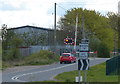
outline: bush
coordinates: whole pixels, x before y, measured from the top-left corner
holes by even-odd
[[[50,64],[58,61],[59,60],[59,56],[49,51],[43,50],[42,50],[38,52],[33,54],[32,55],[25,58],[25,60],[24,64],[31,65],[41,65]]]
[[[110,57],[109,49],[103,44],[102,43],[99,45],[98,52],[98,57],[100,57],[105,58]]]
[[[2,60],[5,61],[15,60],[19,58],[20,58],[20,54],[18,49],[16,48],[9,50],[3,50],[2,55]]]
[[[109,49],[108,49],[107,45],[106,45],[101,41],[97,38],[93,37],[91,39],[90,37],[90,42],[89,46],[92,52],[93,51],[98,51],[98,57],[107,58],[105,57],[110,57]]]

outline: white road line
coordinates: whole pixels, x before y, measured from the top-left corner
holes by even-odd
[[[18,82],[26,82],[28,81],[23,81],[19,80],[19,78],[27,75],[36,74],[38,73],[50,71],[59,69],[73,65],[77,64],[75,63],[73,64],[71,64],[59,67],[46,70],[42,71],[33,72],[29,73],[25,73],[20,75],[13,76],[11,79]]]

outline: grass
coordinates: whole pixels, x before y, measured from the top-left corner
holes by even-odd
[[[106,76],[106,64],[104,63],[97,65],[90,68],[91,69],[87,71],[87,82],[118,82],[118,76]],[[75,82],[75,77],[78,76],[78,71],[77,70],[75,71],[65,72],[60,74],[55,77],[55,79],[60,80],[66,82]],[[84,72],[83,74],[83,71],[80,71],[80,73],[83,77]]]

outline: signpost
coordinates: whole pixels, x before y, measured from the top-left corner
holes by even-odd
[[[80,47],[80,53],[79,51],[80,55],[79,53],[78,67],[79,80],[79,84],[80,84],[80,70],[84,70],[84,74],[85,72],[84,77],[84,82],[88,81],[87,80],[87,71],[89,67],[89,58],[88,60],[89,53],[88,55],[89,49],[89,39],[87,39],[85,38],[84,25],[84,15],[82,18],[82,33],[83,39],[81,40]]]
[[[89,68],[89,58],[88,60],[89,52],[89,40],[87,39],[82,39],[81,43],[80,44],[80,50],[79,54],[80,52],[79,57],[78,64],[79,78],[79,84],[80,82],[80,70],[83,71],[84,69],[84,82],[86,82],[87,78],[87,71]]]

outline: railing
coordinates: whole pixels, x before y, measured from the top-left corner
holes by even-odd
[[[117,57],[111,58],[111,59],[106,61],[106,75],[120,75],[120,56],[115,56]]]

